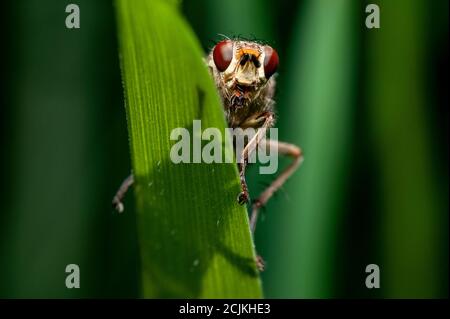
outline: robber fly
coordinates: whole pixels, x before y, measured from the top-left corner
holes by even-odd
[[[205,60],[221,98],[227,123],[230,128],[256,128],[256,133],[246,144],[242,151],[241,160],[238,164],[240,178],[241,190],[237,197],[237,201],[242,205],[248,203],[250,197],[245,177],[246,168],[250,154],[256,150],[258,146],[263,143],[268,147],[276,147],[279,154],[291,156],[292,161],[259,196],[252,204],[252,211],[250,221],[250,227],[253,234],[255,230],[259,211],[300,165],[303,159],[302,150],[295,145],[266,138],[266,131],[274,125],[275,119],[274,109],[275,103],[273,99],[276,83],[274,75],[279,63],[279,58],[275,49],[268,45],[264,45],[256,42],[236,39],[225,39],[215,45]],[[124,208],[122,200],[127,190],[134,182],[133,174],[124,180],[113,200],[114,207],[121,213]],[[263,260],[258,256],[257,263],[259,268],[263,269]]]

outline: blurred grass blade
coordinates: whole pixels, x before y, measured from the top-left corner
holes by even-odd
[[[10,9],[5,12],[6,21],[11,27],[5,30],[14,40],[4,47],[12,59],[4,61],[6,67],[2,68],[11,90],[3,91],[2,95],[10,96],[10,103],[2,105],[11,115],[6,119],[11,128],[5,138],[9,142],[2,146],[2,158],[8,159],[7,176],[3,175],[2,206],[0,220],[0,298],[89,298],[104,296],[109,250],[105,248],[110,219],[108,215],[110,207],[105,204],[110,197],[108,178],[115,160],[110,160],[112,149],[109,143],[113,135],[109,131],[115,122],[110,108],[118,104],[114,101],[116,84],[120,84],[119,77],[115,76],[117,69],[112,55],[114,35],[111,30],[114,12],[107,1],[76,1],[84,9],[84,26],[75,32],[64,27],[64,4],[49,3],[38,0],[10,1]],[[72,263],[79,265],[81,270],[81,289],[67,289],[64,283],[66,278],[65,267]],[[126,286],[121,286],[121,293],[128,291]]]
[[[386,297],[402,298],[415,297],[429,298],[438,296],[440,281],[436,274],[445,273],[444,265],[439,265],[441,245],[439,227],[447,219],[439,212],[445,209],[441,203],[445,202],[436,188],[437,183],[431,173],[432,165],[426,121],[425,110],[431,106],[427,104],[424,89],[425,85],[424,80],[425,70],[421,67],[426,58],[424,45],[426,37],[423,26],[426,21],[426,13],[425,2],[393,1],[383,1],[379,4],[383,9],[382,28],[370,36],[369,59],[374,62],[369,65],[369,90],[370,111],[377,158],[380,164],[380,210],[382,218],[380,225],[383,229],[382,246],[384,278],[385,285],[383,291]]]
[[[202,119],[202,128],[217,127],[223,131],[225,125],[219,100],[213,83],[202,60],[203,54],[189,27],[180,16],[175,2],[158,0],[146,1],[116,0],[122,69],[125,90],[132,163],[137,182],[135,189],[140,237],[142,268],[143,297],[220,297],[261,297],[261,287],[254,263],[254,253],[245,209],[237,204],[236,197],[240,190],[236,166],[232,164],[173,164],[170,159],[170,148],[175,142],[170,140],[170,132],[177,127],[192,128],[192,119]]]
[[[339,202],[345,193],[344,186],[346,181],[341,177],[346,175],[346,155],[350,137],[352,104],[351,92],[354,79],[354,40],[352,36],[353,12],[351,1],[338,1],[314,0],[306,3],[294,29],[294,38],[289,51],[291,55],[288,62],[292,66],[286,75],[287,79],[285,90],[290,93],[285,100],[280,101],[279,111],[280,139],[297,144],[304,149],[305,160],[299,171],[289,180],[285,187],[286,192],[291,200],[284,200],[280,202],[276,218],[278,223],[275,238],[267,257],[271,262],[271,269],[265,285],[271,297],[306,298],[324,298],[333,296],[333,270],[330,266],[334,256],[336,237],[336,222],[339,218]],[[272,248],[283,246],[282,252]]]

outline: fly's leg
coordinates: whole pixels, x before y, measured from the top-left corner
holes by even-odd
[[[127,192],[129,188],[134,182],[134,178],[133,174],[130,174],[122,183],[118,190],[117,191],[112,201],[112,204],[115,209],[121,214],[124,210],[123,199]]]
[[[249,195],[245,177],[245,172],[246,166],[248,162],[248,158],[256,149],[263,138],[265,138],[267,129],[273,125],[274,121],[274,114],[271,112],[267,112],[251,118],[244,123],[243,122],[242,128],[258,126],[262,123],[261,127],[257,131],[256,133],[244,148],[241,154],[241,160],[238,166],[239,168],[240,179],[242,191],[238,197],[238,201],[241,205],[247,203],[249,199]],[[264,271],[264,260],[257,254],[255,261],[257,267],[260,271]]]
[[[252,212],[250,220],[250,227],[253,235],[254,234],[259,213],[260,208],[264,206],[272,196],[286,181],[296,170],[303,161],[303,154],[301,149],[293,144],[267,139],[265,140],[266,148],[278,148],[278,152],[279,154],[291,156],[293,160],[289,166],[285,168],[279,176],[272,182],[268,188],[266,188],[254,202],[252,206]],[[259,270],[263,272],[265,265],[264,261],[259,254],[256,258],[256,264]]]
[[[243,149],[241,156],[240,163],[238,164],[240,179],[241,187],[242,191],[238,196],[238,202],[242,205],[248,202],[249,196],[247,185],[245,177],[245,170],[248,163],[248,158],[256,149],[260,141],[266,136],[266,130],[272,126],[274,122],[274,114],[271,112],[266,112],[261,114],[256,117],[250,119],[243,124],[242,127],[250,127],[262,123],[262,126],[258,129],[256,133]]]
[[[248,188],[247,185],[245,177],[245,171],[247,163],[247,160],[244,160],[243,163],[238,163],[239,175],[240,177],[241,191],[238,196],[238,204],[243,205],[248,202],[249,198]]]
[[[260,195],[254,202],[252,208],[252,212],[250,222],[250,227],[253,234],[255,230],[260,208],[264,206],[272,196],[286,181],[297,169],[301,164],[303,160],[303,153],[301,149],[295,145],[283,142],[268,139],[264,142],[266,142],[266,147],[278,148],[278,153],[282,155],[286,155],[292,157],[292,162],[282,172]]]

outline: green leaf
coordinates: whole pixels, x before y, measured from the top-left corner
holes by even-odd
[[[170,140],[170,132],[177,127],[187,127],[192,135],[192,119],[201,119],[202,129],[215,126],[223,132],[225,123],[218,95],[202,58],[203,53],[198,42],[186,22],[181,18],[174,1],[140,1],[116,0],[122,69],[125,91],[132,164],[136,181],[135,190],[142,265],[142,288],[144,297],[216,298],[257,298],[262,296],[260,280],[254,262],[254,251],[245,208],[238,205],[236,199],[240,189],[236,164],[174,164],[170,158],[170,151],[175,142]],[[224,145],[231,151],[231,145]]]

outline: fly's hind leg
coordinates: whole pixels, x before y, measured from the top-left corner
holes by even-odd
[[[288,156],[292,157],[292,161],[277,177],[260,195],[254,202],[252,206],[252,212],[250,222],[250,227],[253,234],[255,231],[256,225],[260,209],[264,206],[273,195],[286,181],[297,169],[303,161],[303,153],[301,149],[295,145],[283,142],[267,139],[265,142],[267,148],[277,148],[279,154]]]
[[[254,202],[252,206],[252,212],[250,220],[250,227],[253,235],[254,234],[259,213],[259,211],[268,201],[272,196],[286,181],[296,170],[303,161],[303,154],[301,149],[295,145],[283,142],[279,142],[274,140],[266,139],[264,142],[266,148],[277,148],[279,154],[291,156],[293,160],[288,167],[285,168],[282,172],[260,195]],[[259,270],[263,272],[265,265],[264,261],[259,254],[256,258],[256,264]],[[264,145],[260,146],[264,148]]]
[[[134,178],[133,174],[130,174],[122,183],[121,185],[117,191],[112,201],[112,204],[115,209],[121,214],[124,210],[123,199],[128,191],[129,187],[131,187],[134,182]]]

